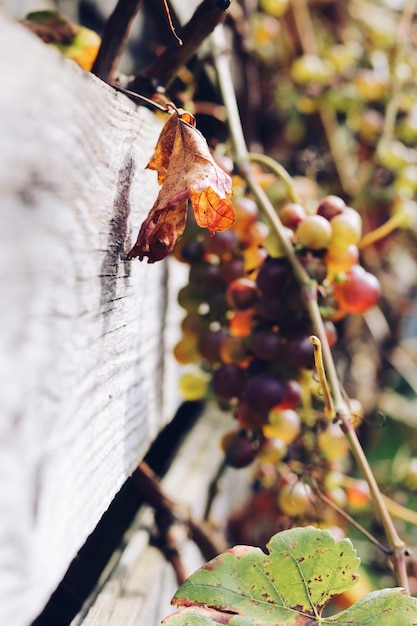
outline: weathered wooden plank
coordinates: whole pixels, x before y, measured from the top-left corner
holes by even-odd
[[[157,193],[156,173],[144,170],[162,125],[148,110],[135,108],[122,96],[46,46],[19,25],[0,15],[0,71],[3,85],[0,100],[0,285],[2,300],[0,312],[0,624],[26,626],[42,608],[70,562],[164,422],[170,418],[178,401],[172,382],[177,371],[164,353],[167,318],[177,309],[167,294],[167,264],[149,265],[122,260]]]
[[[102,576],[96,591],[86,603],[79,615],[72,621],[71,626],[158,626],[162,618],[173,612],[170,601],[178,586],[173,569],[158,549],[148,543],[153,527],[153,515],[149,508],[143,506],[125,537],[124,544]],[[203,515],[207,500],[209,486],[217,472],[223,457],[219,442],[221,434],[230,426],[233,420],[210,404],[207,409],[183,443],[162,483],[164,491],[177,502],[186,505],[197,519]],[[187,540],[183,547],[183,559],[189,575],[205,561],[194,544]],[[229,500],[223,500],[221,513],[224,520]],[[227,478],[234,480],[236,470],[231,470],[232,476]]]

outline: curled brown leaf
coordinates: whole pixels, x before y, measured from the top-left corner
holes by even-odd
[[[198,225],[209,230],[210,234],[230,228],[234,220],[234,209],[230,199],[232,194],[232,184],[230,178],[215,162],[204,138],[196,128],[193,116],[187,112],[177,109],[171,105],[173,112],[163,128],[154,153],[147,167],[157,171],[158,179],[161,189],[153,206],[142,225],[136,242],[127,258],[139,257],[141,261],[146,255],[150,263],[160,260],[166,257],[185,229],[188,199],[190,200]]]

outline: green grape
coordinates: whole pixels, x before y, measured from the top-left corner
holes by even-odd
[[[282,245],[274,231],[270,231],[265,240],[264,246],[268,254],[272,257],[276,258],[280,258],[285,257],[285,251]],[[293,232],[290,228],[285,228],[284,231],[286,235],[288,240],[291,241],[293,237]]]
[[[180,306],[189,312],[196,313],[199,309],[203,301],[202,296],[189,284],[181,288],[177,295],[178,302]]]
[[[283,513],[294,517],[303,516],[309,508],[312,497],[312,491],[310,486],[304,482],[297,480],[296,482],[285,484],[280,490],[278,496],[278,503]]]
[[[378,152],[379,162],[385,167],[396,172],[401,170],[410,165],[417,165],[417,151],[408,147],[400,141],[395,140],[393,141],[384,143]]]
[[[412,115],[408,115],[400,120],[397,125],[396,134],[399,140],[403,142],[409,146],[414,146],[417,142],[417,110],[416,108],[412,111]]]
[[[328,220],[322,216],[314,214],[306,217],[299,225],[296,231],[297,240],[304,246],[310,249],[315,250],[327,248],[330,242],[332,234],[332,229]]]
[[[326,54],[326,58],[333,66],[337,74],[341,74],[354,67],[362,48],[359,45],[359,49],[356,47],[342,44],[338,44],[331,47]]]
[[[393,184],[398,193],[404,197],[411,199],[413,195],[417,193],[417,165],[408,165],[403,169],[399,171],[395,179]]]
[[[300,84],[317,83],[321,85],[327,85],[334,72],[332,65],[328,61],[322,60],[319,56],[312,54],[304,54],[296,59],[291,66],[291,76],[295,82]]]
[[[326,496],[333,502],[342,509],[346,509],[347,503],[348,505],[348,500],[346,492],[342,487],[332,487],[326,491]]]
[[[187,401],[195,401],[203,399],[206,396],[208,388],[208,376],[200,370],[195,370],[195,371],[184,373],[179,380],[179,387],[182,397]]]

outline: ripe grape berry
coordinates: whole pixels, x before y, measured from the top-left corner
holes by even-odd
[[[374,275],[366,271],[362,266],[354,265],[346,275],[344,280],[334,286],[334,295],[341,309],[346,312],[351,313],[363,313],[378,302],[381,290],[379,281]]]
[[[312,489],[292,470],[310,462],[315,468],[320,462],[327,471],[337,467],[348,453],[348,447],[340,427],[324,420],[321,413],[312,409],[306,424],[304,413],[298,411],[305,393],[318,398],[313,374],[315,350],[309,339],[312,328],[301,289],[286,258],[269,256],[265,247],[266,227],[259,219],[257,206],[251,198],[238,197],[235,201],[236,221],[232,229],[211,236],[199,234],[195,240],[185,238],[185,244],[179,244],[178,259],[189,262],[189,284],[179,291],[178,301],[187,312],[181,326],[183,335],[173,352],[181,364],[201,363],[204,373],[199,377],[193,372],[182,377],[180,385],[183,396],[190,400],[200,398],[209,380],[211,389],[221,407],[232,410],[238,428],[225,434],[222,442],[226,463],[235,468],[249,466],[255,459],[260,467],[272,467],[276,477],[283,476],[273,500],[282,514],[298,517],[311,512]],[[349,312],[361,312],[376,303],[380,290],[378,280],[359,265],[358,243],[362,226],[360,216],[339,197],[330,195],[319,201],[316,214],[307,214],[301,205],[291,203],[285,204],[280,213],[297,257],[317,287],[319,303],[330,311],[323,324],[330,346],[337,340],[335,325],[328,319],[337,319]],[[344,493],[331,492],[340,502],[345,498],[344,485],[336,485]],[[310,423],[318,429],[313,441],[307,436]]]
[[[251,464],[255,458],[256,452],[253,444],[244,433],[239,432],[233,435],[224,443],[225,459],[227,465],[236,468],[242,468]]]

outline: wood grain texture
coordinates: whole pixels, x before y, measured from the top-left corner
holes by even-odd
[[[148,507],[142,507],[125,537],[123,544],[103,573],[96,590],[88,600],[79,615],[71,622],[71,626],[159,626],[162,619],[174,611],[170,603],[178,586],[173,569],[158,549],[148,543],[154,530],[153,513]],[[207,409],[184,441],[162,483],[163,490],[182,505],[186,505],[196,518],[201,518],[205,509],[210,485],[224,457],[219,444],[221,435],[232,425],[233,419],[210,404]],[[181,555],[188,575],[203,564],[204,560],[195,544],[187,539],[182,546]],[[218,509],[222,521],[226,520],[229,500],[223,498]],[[235,478],[236,470],[230,470],[225,479]]]
[[[0,67],[3,78],[0,105],[0,384],[0,625],[27,626],[43,607],[69,564],[163,424],[171,418],[179,400],[174,385],[177,370],[164,349],[170,341],[170,325],[178,313],[169,286],[167,263],[151,265],[123,260],[157,194],[156,174],[145,169],[162,125],[148,110],[135,108],[122,96],[41,42],[23,28],[0,14]]]

